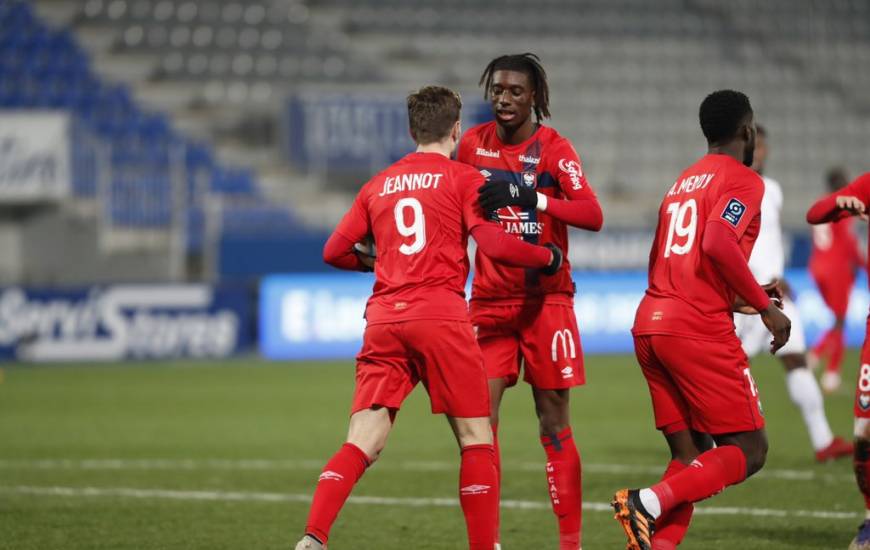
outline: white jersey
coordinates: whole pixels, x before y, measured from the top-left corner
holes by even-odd
[[[761,223],[759,233],[749,260],[749,267],[756,280],[761,284],[766,284],[776,278],[782,278],[784,273],[784,246],[780,219],[783,202],[783,195],[779,183],[771,178],[763,176],[765,190],[761,206]]]

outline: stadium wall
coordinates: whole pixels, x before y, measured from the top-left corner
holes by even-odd
[[[365,305],[373,284],[373,276],[369,274],[333,273],[312,275],[277,275],[266,278],[261,285],[259,304],[259,337],[260,351],[266,358],[278,360],[329,359],[352,359],[360,348],[365,322],[363,316]],[[630,332],[637,306],[647,286],[647,274],[643,270],[605,273],[574,272],[574,277],[578,284],[579,292],[575,299],[575,309],[580,327],[583,351],[590,354],[629,353],[634,349]],[[795,300],[801,312],[808,342],[814,342],[834,320],[805,270],[791,270],[785,275],[795,294]],[[848,315],[846,331],[848,346],[860,346],[863,341],[870,297],[866,275],[862,273],[853,290]]]

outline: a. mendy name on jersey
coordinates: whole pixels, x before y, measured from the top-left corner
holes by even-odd
[[[221,357],[234,353],[238,345],[240,321],[238,312],[231,308],[219,309],[214,306],[214,290],[206,285],[123,285],[81,292],[40,296],[15,287],[0,291],[0,348],[22,360],[43,361],[76,360],[114,360],[126,358]]]

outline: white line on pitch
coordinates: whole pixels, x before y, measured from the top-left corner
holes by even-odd
[[[304,459],[159,459],[40,459],[0,460],[0,468],[11,469],[48,469],[115,470],[189,470],[212,469],[241,470],[320,470],[326,460]],[[785,469],[764,469],[754,477],[796,481],[841,481],[852,482],[855,478],[850,474],[833,474],[813,470]],[[616,464],[583,463],[583,471],[592,474],[660,475],[664,468],[659,466]],[[377,463],[377,468],[387,470],[430,471],[454,471],[458,466],[458,462],[442,461],[392,461],[387,458]],[[506,471],[541,471],[545,464],[528,462],[505,462],[502,467]]]
[[[307,494],[294,494],[232,491],[208,491],[93,487],[72,487],[0,486],[0,493],[52,497],[108,497],[142,499],[157,499],[192,501],[290,502],[297,503],[308,503],[312,498]],[[726,515],[737,516],[830,519],[854,520],[863,516],[859,513],[818,510],[789,510],[742,507],[715,507],[714,506],[696,506],[695,513],[703,515]],[[458,499],[452,498],[417,498],[362,496],[351,496],[347,502],[354,504],[423,507],[454,507],[459,505]],[[502,509],[546,510],[550,508],[550,503],[539,501],[517,500],[501,500]],[[611,507],[608,503],[594,502],[585,502],[583,506],[584,510],[600,512],[613,512]]]

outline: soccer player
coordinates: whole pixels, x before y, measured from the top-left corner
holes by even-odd
[[[750,372],[748,360],[735,333],[732,310],[757,312],[773,335],[772,353],[788,341],[790,322],[770,298],[778,292],[774,285],[765,290],[753,277],[747,262],[759,230],[764,183],[751,168],[756,139],[753,111],[748,98],[738,91],[722,90],[708,95],[700,105],[699,120],[708,144],[708,153],[685,170],[665,194],[650,255],[649,286],[637,310],[633,331],[636,356],[649,386],[657,429],[661,430],[670,448],[672,458],[660,482],[644,489],[619,489],[611,503],[628,539],[628,550],[673,549],[681,542],[691,519],[693,503],[709,497],[757,472],[766,461],[767,441],[758,390]]]
[[[868,316],[867,331],[860,358],[861,365],[859,371],[854,408],[854,432],[855,442],[854,457],[854,471],[858,487],[865,499],[866,518],[860,527],[857,535],[850,546],[850,550],[870,550],[870,316]],[[870,172],[867,172],[845,187],[817,201],[809,210],[806,217],[808,222],[813,225],[832,223],[857,215],[866,221],[868,218],[866,205],[870,204]]]
[[[569,388],[585,383],[580,337],[573,307],[575,289],[568,261],[564,261],[557,275],[544,279],[535,271],[497,264],[479,252],[476,256],[470,313],[484,357],[491,397],[491,419],[499,457],[497,434],[501,399],[506,389],[516,384],[522,364],[525,381],[531,385],[539,424],[540,440],[547,456],[546,473],[547,488],[557,520],[561,550],[580,549],[581,511],[581,462],[570,428]],[[598,232],[604,222],[600,205],[582,170],[580,159],[570,142],[552,128],[542,125],[542,120],[550,116],[548,77],[536,56],[530,53],[497,57],[487,65],[480,80],[486,99],[490,101],[496,120],[470,128],[462,138],[456,160],[476,167],[488,180],[480,189],[480,205],[498,220],[506,231],[530,243],[552,243],[567,255],[567,225]]]
[[[866,267],[866,262],[853,232],[853,218],[846,218],[834,223],[830,223],[812,226],[813,246],[809,264],[809,270],[823,299],[835,316],[835,323],[814,346],[809,358],[811,363],[816,364],[823,358],[828,360],[821,380],[822,387],[828,394],[837,390],[841,384],[841,365],[845,347],[844,325],[850,296],[858,267]],[[842,169],[832,169],[827,176],[828,192],[835,192],[845,186],[849,181]]]
[[[421,380],[429,394],[433,413],[445,413],[461,449],[459,496],[471,550],[493,550],[498,508],[498,483],[489,417],[489,397],[482,357],[474,336],[464,296],[464,285],[468,274],[467,237],[470,232],[483,254],[512,265],[557,273],[562,260],[559,248],[531,245],[505,233],[497,224],[486,220],[478,206],[475,190],[485,181],[475,169],[449,159],[460,137],[460,96],[447,88],[428,86],[407,97],[411,133],[419,148],[367,181],[324,247],[324,261],[344,270],[370,270],[371,258],[362,257],[356,245],[371,235],[377,247],[374,290],[366,309],[367,325],[362,349],[357,358],[356,383],[347,441],[329,461],[319,477],[304,535],[295,550],[325,549],[331,526],[355,484],[383,449],[393,421],[404,399]]]
[[[852,454],[852,444],[833,435],[824,408],[824,402],[818,383],[807,365],[806,347],[801,320],[796,306],[788,295],[788,286],[784,278],[784,253],[780,217],[783,199],[782,188],[777,181],[764,174],[765,165],[769,151],[767,133],[761,125],[757,125],[757,138],[752,169],[762,176],[764,186],[764,194],[761,205],[761,221],[760,230],[748,263],[754,277],[761,285],[779,281],[784,290],[783,311],[792,323],[791,335],[788,342],[776,354],[786,371],[786,386],[791,399],[801,412],[818,462],[823,462]],[[770,334],[758,315],[737,314],[734,319],[738,337],[746,354],[751,358],[762,352],[768,343]]]

